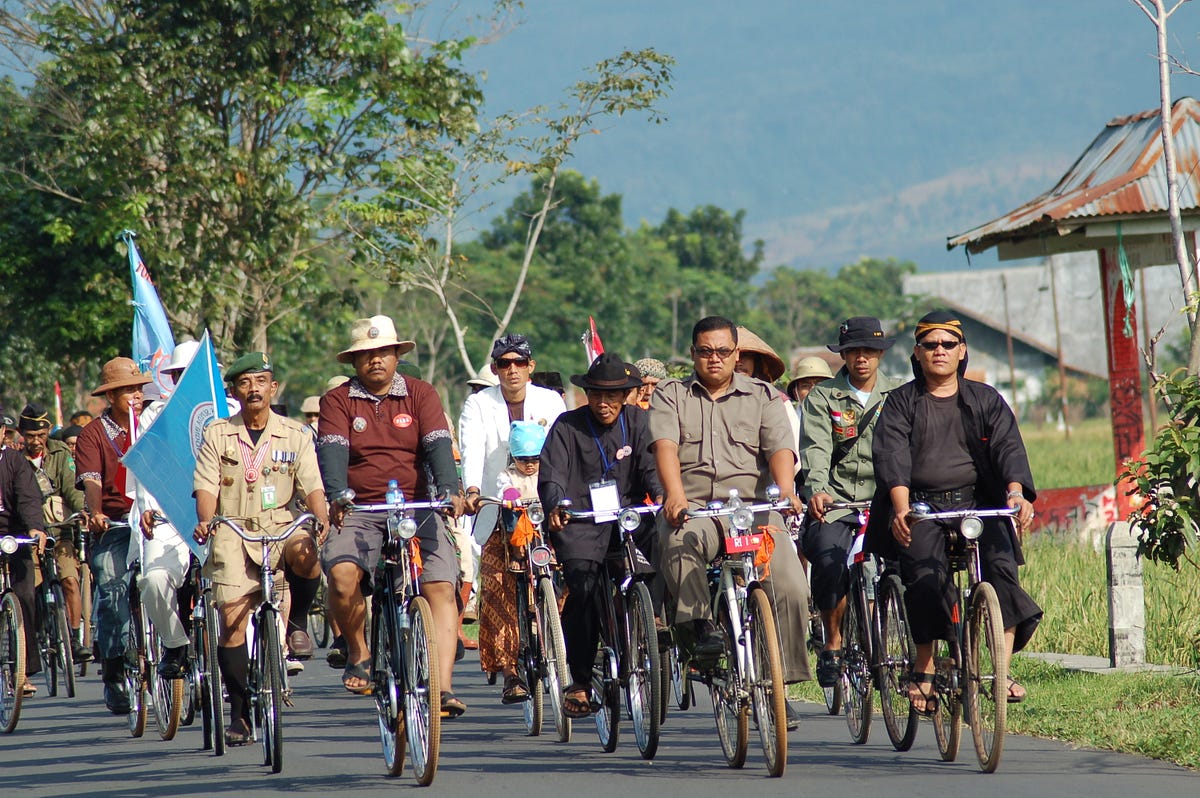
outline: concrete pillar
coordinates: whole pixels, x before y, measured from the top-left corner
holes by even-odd
[[[1129,522],[1119,521],[1109,525],[1106,540],[1106,554],[1108,585],[1110,664],[1113,668],[1145,664],[1145,603],[1141,563],[1137,556],[1137,534]]]

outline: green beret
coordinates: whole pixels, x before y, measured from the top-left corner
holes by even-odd
[[[262,352],[253,352],[239,357],[226,371],[224,377],[225,382],[231,383],[244,374],[250,373],[273,372],[274,368],[272,363],[267,354]]]

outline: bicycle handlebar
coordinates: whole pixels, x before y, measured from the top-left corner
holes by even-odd
[[[860,510],[867,509],[872,505],[872,500],[864,500],[860,501],[837,501],[829,503],[825,508],[827,512],[831,510]]]
[[[919,521],[930,520],[958,520],[969,517],[1014,517],[1018,512],[1018,508],[969,509],[933,512],[921,511],[917,508],[929,506],[918,502],[910,510],[909,517]]]
[[[281,532],[275,535],[250,535],[236,522],[230,518],[218,515],[213,517],[208,526],[211,541],[212,534],[221,526],[226,526],[241,538],[248,542],[270,543],[279,542],[288,538],[298,529],[305,524],[311,524],[317,520],[315,515],[311,513],[304,513],[298,517]]]

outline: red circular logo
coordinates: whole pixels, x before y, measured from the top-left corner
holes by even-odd
[[[407,414],[402,413],[393,417],[392,422],[395,427],[400,428],[408,428],[413,422],[413,418]]]

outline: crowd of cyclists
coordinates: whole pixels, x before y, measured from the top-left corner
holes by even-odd
[[[727,551],[732,521],[704,510],[770,498],[772,511],[754,519],[763,556],[761,585],[770,601],[784,685],[811,680],[832,688],[841,676],[848,559],[863,519],[840,504],[871,502],[865,546],[900,573],[915,652],[902,691],[917,714],[932,714],[938,706],[933,641],[950,639],[954,593],[941,524],[916,520],[912,512],[1013,507],[1014,525],[989,520],[980,539],[982,578],[996,587],[1009,655],[1024,647],[1042,614],[1019,584],[1020,533],[1030,525],[1036,493],[1015,417],[995,390],[966,376],[967,344],[961,321],[950,311],[935,311],[915,326],[911,378],[879,373],[881,358],[895,342],[874,317],[847,318],[828,347],[840,368],[817,356],[801,359],[786,382],[784,360],[755,333],[717,315],[699,320],[692,329],[690,374],[674,380],[663,361],[604,353],[568,381],[584,401],[570,410],[561,377],[539,370],[530,338],[515,333],[497,339],[454,424],[435,390],[404,357],[414,347],[383,314],[356,321],[336,360],[354,371],[303,402],[303,422],[274,412],[278,367],[267,352],[245,353],[222,372],[234,414],[205,427],[191,486],[198,524],[177,530],[121,460],[133,442],[159,416],[167,396],[144,403],[148,376],[128,357],[107,361],[93,394],[108,403],[102,414],[55,430],[43,406],[27,403],[0,453],[0,536],[28,536],[33,542],[9,558],[12,581],[27,621],[22,696],[35,697],[39,669],[33,549],[47,546],[46,528],[79,517],[83,539],[61,535],[54,546],[76,664],[98,658],[106,706],[116,716],[132,711],[125,672],[130,569],[136,562],[139,599],[161,639],[160,678],[183,678],[192,657],[183,589],[194,560],[186,538],[207,547],[203,570],[221,621],[216,660],[229,702],[226,746],[252,742],[247,623],[259,601],[262,547],[218,529],[220,519],[232,519],[249,534],[272,535],[309,511],[312,523],[269,551],[284,597],[286,629],[280,640],[292,674],[315,655],[307,618],[321,589],[334,635],[327,659],[350,694],[376,694],[366,599],[395,526],[385,514],[352,512],[351,505],[441,503],[413,516],[419,549],[419,591],[431,611],[431,638],[438,641],[435,708],[448,720],[469,712],[454,690],[455,661],[477,646],[481,670],[499,680],[498,701],[528,703],[543,686],[530,683],[520,661],[515,586],[525,555],[506,506],[540,504],[552,554],[569,678],[556,697],[568,718],[586,718],[602,708],[593,680],[613,555],[621,546],[618,516],[624,508],[651,505],[633,537],[654,607],[656,634],[687,674],[706,679],[730,644],[721,617],[714,617],[709,568]],[[180,343],[163,373],[168,391],[199,347]],[[79,548],[85,548],[93,594],[81,600]],[[815,664],[808,661],[813,608],[822,626]],[[1022,702],[1026,689],[1008,677],[1001,700]],[[787,729],[796,728],[800,713],[783,703]],[[477,642],[463,627],[478,617]]]

